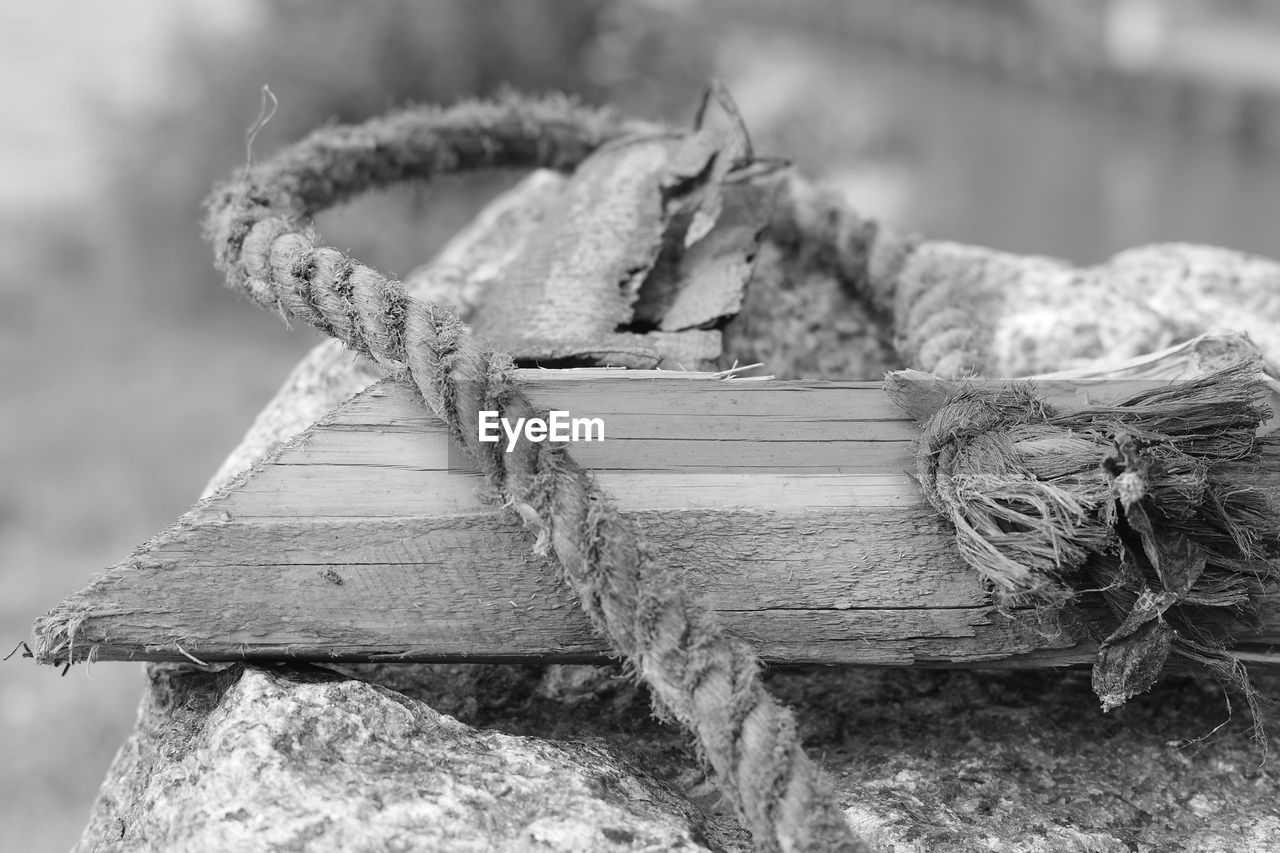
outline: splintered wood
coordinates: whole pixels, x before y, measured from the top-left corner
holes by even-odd
[[[1097,647],[1083,629],[1031,611],[997,613],[977,574],[957,558],[952,531],[925,502],[911,476],[914,424],[875,383],[724,380],[713,375],[647,371],[521,371],[534,405],[603,418],[606,440],[568,445],[729,629],[750,642],[767,661],[906,665],[1049,666],[1092,661]],[[86,659],[221,660],[268,659],[450,661],[594,661],[609,654],[558,577],[553,559],[534,555],[531,535],[496,502],[407,386],[386,380],[359,394],[71,598],[37,623],[37,657],[46,662]],[[1244,660],[1280,662],[1280,592],[1264,596],[1258,629],[1243,629],[1237,652]],[[1072,378],[1036,384],[1053,403],[1066,407],[1135,389],[1144,379],[1101,385]]]

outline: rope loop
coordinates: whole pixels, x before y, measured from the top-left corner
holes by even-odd
[[[823,771],[804,754],[790,711],[777,704],[761,684],[757,657],[720,629],[710,611],[686,590],[679,574],[655,557],[636,527],[568,454],[523,449],[501,454],[479,444],[474,428],[480,408],[497,408],[500,416],[531,413],[532,407],[514,382],[511,359],[475,337],[452,309],[408,296],[400,284],[332,249],[320,247],[308,223],[311,216],[356,194],[402,181],[486,168],[573,168],[604,142],[644,128],[557,97],[407,110],[354,127],[325,127],[217,190],[208,202],[205,229],[228,285],[286,318],[306,322],[397,373],[408,372],[427,405],[474,456],[494,488],[538,535],[537,549],[551,549],[591,621],[649,685],[659,709],[688,727],[759,850],[867,852],[851,832]],[[701,677],[693,683],[685,677],[695,655]],[[729,685],[730,692],[705,693],[702,684]]]

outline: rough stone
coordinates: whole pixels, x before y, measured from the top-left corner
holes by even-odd
[[[1120,851],[1217,853],[1280,850],[1280,779],[1266,758],[1268,745],[1252,740],[1248,715],[1230,705],[1220,686],[1202,677],[1174,676],[1119,710],[1104,715],[1092,701],[1088,671],[964,671],[842,670],[811,668],[772,672],[768,686],[780,700],[796,706],[807,748],[835,776],[849,819],[884,850],[899,853],[1038,853]],[[1254,680],[1262,694],[1280,696],[1280,673],[1259,673]],[[1280,742],[1271,734],[1271,751]]]
[[[175,667],[153,667],[151,688],[142,707],[138,729],[117,760],[80,851],[249,851],[514,850],[570,851],[709,850],[695,808],[597,745],[536,739],[476,730],[415,700],[385,688],[318,669],[262,669],[237,665],[213,674]]]
[[[806,747],[832,774],[848,818],[885,852],[920,853],[1059,851],[1240,851],[1262,853],[1280,848],[1280,781],[1241,711],[1231,721],[1227,697],[1211,680],[1174,675],[1110,715],[1097,710],[1086,671],[936,671],[815,667],[772,669],[765,674],[770,691],[796,709]],[[380,726],[401,725],[398,708],[421,708],[416,720],[452,719],[425,711],[428,705],[457,716],[468,738],[532,744],[558,752],[563,748],[584,765],[553,764],[569,781],[608,766],[622,767],[662,798],[656,803],[690,828],[692,842],[734,853],[752,848],[700,768],[685,733],[652,717],[647,692],[613,667],[570,667],[378,664],[342,668],[389,690],[294,670],[262,674],[287,697],[310,679],[311,706],[292,698],[269,702],[285,731],[308,732],[307,714],[317,726],[289,769],[304,781],[311,769],[340,758],[350,786],[325,788],[328,797],[291,797],[262,791],[300,824],[324,814],[336,821],[321,835],[294,849],[325,850],[330,838],[368,820],[355,806],[395,766],[395,754],[422,754],[377,738]],[[134,821],[151,807],[148,796],[175,797],[195,755],[227,714],[224,696],[237,682],[237,667],[212,675],[188,666],[155,667],[136,735],[125,745],[106,783],[81,850],[148,850]],[[320,737],[341,718],[352,747],[345,753]],[[1263,694],[1280,696],[1280,674],[1254,676]],[[175,831],[204,813],[171,810]],[[249,756],[255,739],[222,741]],[[386,762],[357,760],[372,751]],[[495,772],[487,781],[500,786],[507,781]],[[241,699],[269,695],[263,688]]]
[[[1024,376],[1071,368],[1091,367],[1152,352],[1209,332],[1226,329],[1246,333],[1270,359],[1280,355],[1280,263],[1227,249],[1187,244],[1158,244],[1128,250],[1097,266],[1077,267],[1055,258],[1013,255],[981,247],[932,240],[922,244],[906,261],[898,286],[897,322],[915,330],[899,335],[896,346],[907,361],[937,373],[973,372],[988,376]],[[955,364],[937,354],[934,346],[945,339],[938,326],[961,327],[974,338],[973,361]],[[922,321],[915,312],[934,315],[933,321]],[[929,297],[903,296],[929,292]]]
[[[1088,670],[974,671],[812,667],[772,668],[764,675],[771,692],[796,710],[806,748],[832,774],[849,820],[883,850],[897,853],[1067,851],[1269,851],[1280,848],[1280,780],[1266,759],[1268,745],[1252,741],[1250,720],[1211,679],[1175,674],[1115,712],[1102,714],[1093,695]],[[650,716],[647,692],[612,667],[428,666],[381,664],[345,668],[455,714],[471,725],[520,735],[599,743],[682,794],[703,813],[710,846],[727,851],[749,851],[748,841],[701,770],[683,732]],[[1280,697],[1280,674],[1261,672],[1253,676],[1262,694]]]
[[[767,241],[762,248],[740,312],[724,329],[725,362],[745,364],[762,363],[765,371],[780,378],[811,379],[836,377],[859,380],[880,380],[886,371],[904,367],[892,349],[889,321],[879,316],[833,274],[805,263],[807,259]]]

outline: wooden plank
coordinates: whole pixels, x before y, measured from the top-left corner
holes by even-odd
[[[1033,613],[996,613],[975,574],[955,554],[951,533],[919,495],[908,444],[916,429],[874,383],[727,381],[712,376],[610,371],[528,371],[524,376],[534,403],[605,419],[606,441],[571,445],[570,452],[589,468],[728,628],[753,643],[767,661],[832,663],[1037,666],[1088,662],[1096,650],[1076,627],[1037,623]],[[43,659],[233,660],[278,658],[364,660],[598,660],[608,652],[558,578],[555,564],[532,553],[527,533],[494,503],[407,386],[385,381],[354,397],[234,485],[198,505],[169,530],[108,571],[37,624],[37,651]],[[1280,660],[1267,646],[1280,642],[1280,596],[1273,596],[1245,651],[1264,662]],[[1134,390],[1062,380],[1040,388],[1060,405]]]

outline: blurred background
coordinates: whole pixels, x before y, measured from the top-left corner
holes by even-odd
[[[1280,256],[1280,10],[1267,0],[852,0],[435,0],[431,1],[55,0],[44,3],[0,2],[0,357],[0,640],[8,647],[27,637],[32,619],[184,512],[296,360],[318,338],[280,323],[221,288],[198,230],[199,204],[212,185],[246,162],[245,132],[259,114],[261,86],[270,85],[279,109],[253,143],[259,158],[326,121],[355,121],[407,102],[446,102],[508,86],[524,90],[560,89],[643,116],[688,122],[704,80],[721,76],[739,102],[759,150],[791,156],[803,170],[840,188],[858,208],[902,228],[1013,251],[1059,255],[1084,265],[1144,241],[1190,240]],[[0,844],[27,851],[64,850],[75,842],[108,763],[130,728],[143,681],[140,665],[77,666],[65,678],[15,657],[0,669]],[[513,179],[502,175],[398,190],[326,215],[319,225],[327,241],[392,274],[405,275]]]

